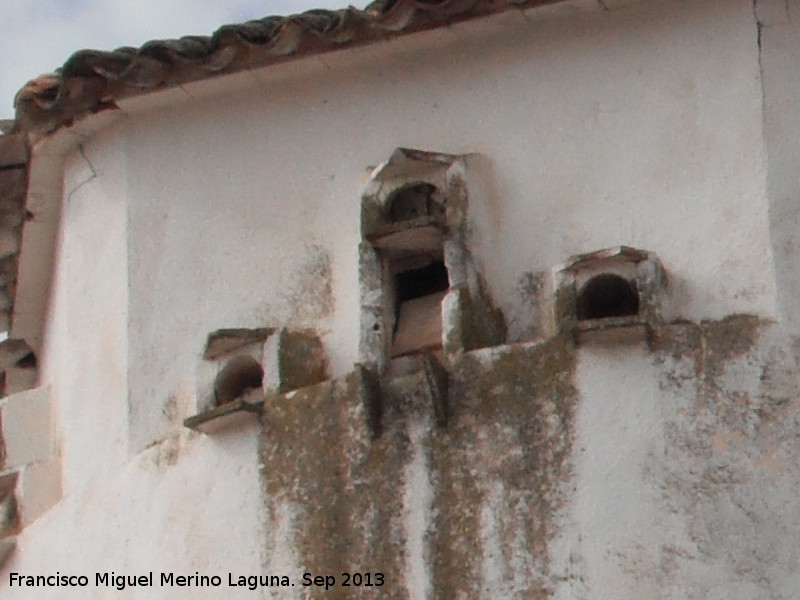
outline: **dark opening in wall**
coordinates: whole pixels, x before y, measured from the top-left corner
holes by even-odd
[[[405,186],[394,192],[388,200],[389,208],[388,212],[390,221],[394,223],[410,220],[420,217],[431,215],[435,210],[434,202],[432,196],[436,189],[433,185],[426,183],[418,183]]]
[[[21,358],[16,362],[16,366],[20,368],[37,368],[37,362],[35,354],[32,352],[30,352]]]
[[[449,282],[447,268],[441,260],[433,260],[426,266],[401,272],[395,276],[395,288],[398,305],[403,302],[438,292],[445,291],[449,288]]]
[[[629,281],[618,275],[606,273],[594,276],[582,287],[578,295],[577,306],[577,316],[579,320],[597,319],[615,317],[637,316],[639,312],[639,296],[635,282]]]
[[[414,353],[424,349],[440,348],[442,332],[441,303],[449,287],[448,271],[443,261],[429,256],[421,256],[420,261],[425,265],[395,273],[394,279],[395,317],[391,355],[396,357]]]
[[[221,369],[214,382],[214,393],[217,406],[234,401],[248,391],[262,387],[264,374],[262,367],[252,356],[241,355],[233,358]]]

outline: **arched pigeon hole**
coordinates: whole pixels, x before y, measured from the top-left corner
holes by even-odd
[[[478,191],[488,189],[491,181],[488,161],[477,155],[454,155],[397,147],[389,159],[373,170],[361,198],[361,242],[359,246],[360,316],[359,362],[372,372],[391,380],[424,370],[431,360],[448,369],[463,351],[492,346],[505,340],[505,327],[500,311],[491,306],[481,275],[467,245],[470,195],[475,200],[484,196]],[[574,291],[570,303],[574,308]]]
[[[639,314],[639,296],[636,283],[614,274],[605,273],[593,277],[585,283],[578,294],[577,305],[577,320],[583,320],[635,316]]]
[[[253,357],[246,355],[240,355],[231,359],[219,372],[214,383],[214,393],[217,406],[222,405],[235,400],[250,390],[261,388],[263,384],[264,371],[260,364]]]
[[[419,182],[403,186],[391,194],[387,200],[387,208],[386,213],[393,224],[433,215],[437,212],[439,207],[433,199],[433,195],[437,191],[434,185],[422,182]]]

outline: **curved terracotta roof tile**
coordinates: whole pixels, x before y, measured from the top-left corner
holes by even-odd
[[[560,0],[377,0],[364,9],[312,10],[293,16],[271,16],[242,23],[222,26],[211,36],[187,36],[179,39],[150,41],[138,48],[125,47],[110,51],[82,50],[72,55],[56,73],[44,75],[26,84],[15,97],[16,130],[47,134],[90,113],[114,107],[114,100],[209,77],[282,62],[290,58],[322,53],[350,45],[360,45],[517,7],[524,8],[556,2]]]

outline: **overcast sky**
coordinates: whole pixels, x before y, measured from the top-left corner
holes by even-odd
[[[90,48],[108,50],[123,46],[139,46],[148,40],[173,38],[191,34],[209,35],[221,25],[277,14],[291,14],[314,8],[336,8],[352,5],[363,9],[370,0],[235,0],[0,0],[0,119],[13,118],[13,96],[28,80],[61,66],[75,50]]]

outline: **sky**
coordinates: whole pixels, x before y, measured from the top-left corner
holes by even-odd
[[[61,66],[74,51],[87,48],[109,50],[122,46],[139,46],[148,40],[175,38],[184,35],[209,35],[223,24],[241,22],[270,15],[296,13],[313,8],[339,8],[349,5],[364,9],[369,0],[235,0],[0,0],[0,119],[13,119],[13,97],[27,81]]]

